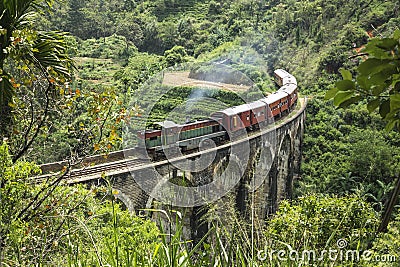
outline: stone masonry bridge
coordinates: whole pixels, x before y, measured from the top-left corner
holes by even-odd
[[[299,99],[298,107],[287,116],[276,122],[274,127],[256,133],[247,137],[249,148],[247,166],[241,166],[244,170],[243,176],[239,171],[229,171],[223,178],[228,181],[232,180],[237,181],[228,192],[218,200],[223,202],[229,198],[236,210],[249,219],[251,209],[252,214],[262,222],[270,214],[276,212],[280,200],[292,198],[293,182],[299,175],[301,159],[301,149],[304,130],[306,99]],[[128,209],[137,213],[143,209],[164,209],[166,204],[156,200],[157,191],[152,193],[143,189],[143,184],[139,185],[137,181],[145,181],[145,187],[158,191],[157,180],[152,178],[156,172],[167,181],[174,181],[188,186],[195,187],[211,183],[216,173],[221,172],[229,160],[231,148],[230,144],[213,147],[214,153],[212,163],[206,168],[197,172],[185,172],[180,170],[178,161],[189,160],[193,161],[200,156],[208,155],[208,150],[187,155],[182,158],[148,163],[144,164],[141,160],[131,159],[125,154],[125,159],[86,168],[87,172],[75,173],[74,177],[70,177],[69,183],[84,183],[90,185],[103,185],[107,176],[117,197]],[[187,229],[186,235],[193,238],[200,235],[200,218],[207,209],[207,204],[189,205],[184,209]],[[253,190],[251,184],[256,174],[260,177],[258,187]],[[264,142],[265,138],[273,134],[275,141],[271,148],[271,142]],[[266,148],[267,153],[261,153],[262,148]],[[261,166],[256,171],[254,166]]]

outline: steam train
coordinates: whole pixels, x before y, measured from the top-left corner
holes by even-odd
[[[274,71],[274,80],[281,87],[277,91],[265,97],[253,102],[229,108],[212,113],[209,119],[192,122],[181,125],[170,121],[158,122],[157,125],[161,126],[159,130],[151,129],[143,131],[138,131],[137,135],[139,139],[138,148],[147,150],[147,153],[153,160],[158,158],[162,155],[165,148],[174,148],[179,149],[183,152],[198,149],[203,143],[213,139],[217,144],[229,139],[232,135],[255,130],[260,128],[260,125],[266,125],[288,114],[296,105],[298,98],[297,82],[294,76],[282,69],[278,69]]]

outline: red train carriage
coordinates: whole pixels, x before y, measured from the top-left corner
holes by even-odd
[[[270,108],[262,101],[258,100],[249,104],[250,109],[251,113],[251,125],[256,128],[259,128],[259,124],[263,123],[264,122],[269,120],[267,119],[272,117],[272,114]]]
[[[289,107],[291,110],[297,102],[298,97],[297,92],[297,85],[293,84],[287,84],[281,88],[281,91],[285,92],[288,95]]]
[[[244,104],[236,107],[228,108],[224,110],[216,112],[212,114],[211,113],[211,118],[217,121],[221,121],[221,123],[225,129],[226,130],[230,132],[235,132],[239,130],[244,129],[247,127],[251,126],[250,116],[251,114],[248,104]]]
[[[273,117],[276,118],[281,117],[282,113],[287,111],[289,106],[288,105],[288,96],[285,92],[279,91],[278,91],[266,97],[261,99],[260,101],[264,102],[267,106],[268,105],[271,111]]]
[[[289,82],[291,82],[292,78],[294,78],[293,76],[286,71],[282,69],[278,69],[274,71],[274,75],[275,81],[279,86],[283,86],[285,84]]]
[[[226,130],[230,132],[234,132],[245,129],[251,130],[255,128],[259,128],[259,124],[264,122],[268,120],[272,115],[271,111],[268,107],[265,102],[258,100],[259,101],[252,102],[248,104],[245,104],[213,113],[210,117],[219,122],[223,125]]]
[[[240,130],[249,130],[257,129],[261,123],[268,123],[274,118],[279,118],[290,111],[294,107],[297,102],[298,97],[297,82],[293,76],[284,70],[278,69],[274,71],[275,82],[281,87],[278,91],[262,99],[246,104],[216,112],[211,115],[210,120],[197,121],[181,125],[176,124],[170,121],[161,122],[156,124],[162,127],[162,130],[148,130],[138,132],[138,137],[143,140],[147,149],[153,152],[153,155],[162,151],[162,146],[175,147],[179,147],[183,150],[196,149],[204,139],[212,139],[216,141],[223,141],[227,132],[236,132]]]

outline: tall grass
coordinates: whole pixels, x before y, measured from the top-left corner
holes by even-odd
[[[155,216],[164,220],[159,219],[160,237],[155,243],[152,249],[147,250],[144,255],[139,255],[135,249],[130,249],[121,242],[120,228],[117,211],[114,207],[117,204],[112,200],[112,236],[107,240],[98,240],[91,244],[93,247],[91,250],[83,249],[83,246],[91,245],[83,243],[78,240],[70,240],[70,246],[66,252],[68,261],[68,266],[110,266],[114,267],[129,266],[156,266],[169,267],[212,266],[262,266],[261,263],[257,263],[254,253],[255,244],[252,244],[251,233],[245,229],[246,226],[236,218],[228,226],[222,219],[218,219],[209,223],[209,229],[205,236],[196,242],[186,237],[184,233],[183,215],[178,211],[170,209],[166,210],[156,209],[146,211],[153,213],[159,213],[163,216]],[[106,246],[96,247],[96,244],[104,244]],[[80,253],[80,251],[86,251],[84,255]]]
[[[113,195],[103,210],[96,211],[94,215],[85,220],[71,216],[65,231],[61,233],[59,240],[64,243],[52,260],[37,259],[34,266],[67,266],[71,267],[92,266],[127,267],[134,266],[185,267],[210,266],[217,267],[233,266],[237,267],[294,266],[372,266],[369,262],[332,260],[328,257],[310,260],[302,259],[302,251],[314,250],[318,253],[322,250],[331,248],[336,249],[335,245],[337,238],[344,237],[342,228],[350,227],[346,221],[349,214],[354,213],[351,205],[347,205],[344,209],[343,216],[338,219],[331,232],[327,234],[328,238],[318,237],[320,229],[314,229],[313,222],[301,219],[306,206],[312,208],[316,206],[314,202],[302,204],[303,210],[297,209],[290,211],[291,206],[287,203],[281,203],[281,210],[277,213],[277,217],[283,216],[284,220],[271,219],[266,222],[256,217],[253,205],[249,206],[250,214],[240,214],[235,207],[235,197],[229,194],[222,199],[206,207],[207,211],[202,211],[203,216],[201,220],[209,228],[205,235],[198,239],[192,240],[187,233],[187,216],[183,210],[176,210],[172,207],[163,205],[158,209],[149,209],[144,212],[158,222],[158,230],[146,236],[146,231],[152,232],[156,226],[146,227],[147,220],[138,220],[136,216],[120,209]],[[283,250],[287,252],[298,250],[299,256],[294,259],[287,254],[283,257],[279,257],[278,250]],[[362,239],[350,240],[348,244],[363,243]],[[323,207],[336,210],[336,202]],[[368,227],[362,226],[356,236],[361,236],[363,229]],[[129,228],[135,223],[139,228]],[[329,220],[323,215],[320,220]],[[294,228],[296,221],[301,225]],[[315,225],[326,225],[322,222]],[[252,197],[250,202],[255,202]]]

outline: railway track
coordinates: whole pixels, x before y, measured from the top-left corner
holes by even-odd
[[[67,183],[73,183],[77,182],[84,176],[86,180],[92,176],[99,177],[104,173],[106,176],[110,175],[114,172],[132,168],[140,166],[149,162],[145,160],[141,159],[134,158],[136,159],[127,159],[111,162],[75,169],[70,170],[65,176]],[[62,175],[62,171],[58,172],[55,172],[33,177],[35,183],[41,183],[53,177],[57,176]]]
[[[136,158],[125,159],[107,162],[91,166],[88,166],[76,169],[72,169],[66,174],[64,178],[69,184],[78,183],[84,181],[100,178],[103,174],[107,176],[128,172],[134,169],[139,169],[148,164],[148,166],[162,164],[168,161],[168,159],[164,159],[154,162],[148,160]],[[31,177],[34,183],[41,183],[54,177],[62,175],[59,168],[55,172],[33,177]],[[305,108],[308,99],[300,99],[300,106],[291,112],[297,114]],[[276,127],[287,121],[291,121],[296,116],[290,115],[283,120],[278,121],[273,128]],[[263,132],[258,131],[250,133],[245,139],[251,139],[265,133]],[[204,152],[196,152],[188,153],[190,152],[183,153],[182,158],[197,156],[197,154],[205,153]],[[214,150],[229,145],[229,143],[226,143],[214,148]],[[129,155],[133,155],[134,150],[128,148]],[[127,151],[118,151],[118,155]],[[175,158],[172,160],[179,160],[179,158]],[[268,126],[267,131],[271,130]],[[54,165],[61,166],[58,163]],[[64,161],[64,166],[67,166]],[[239,140],[235,142],[241,142]]]

